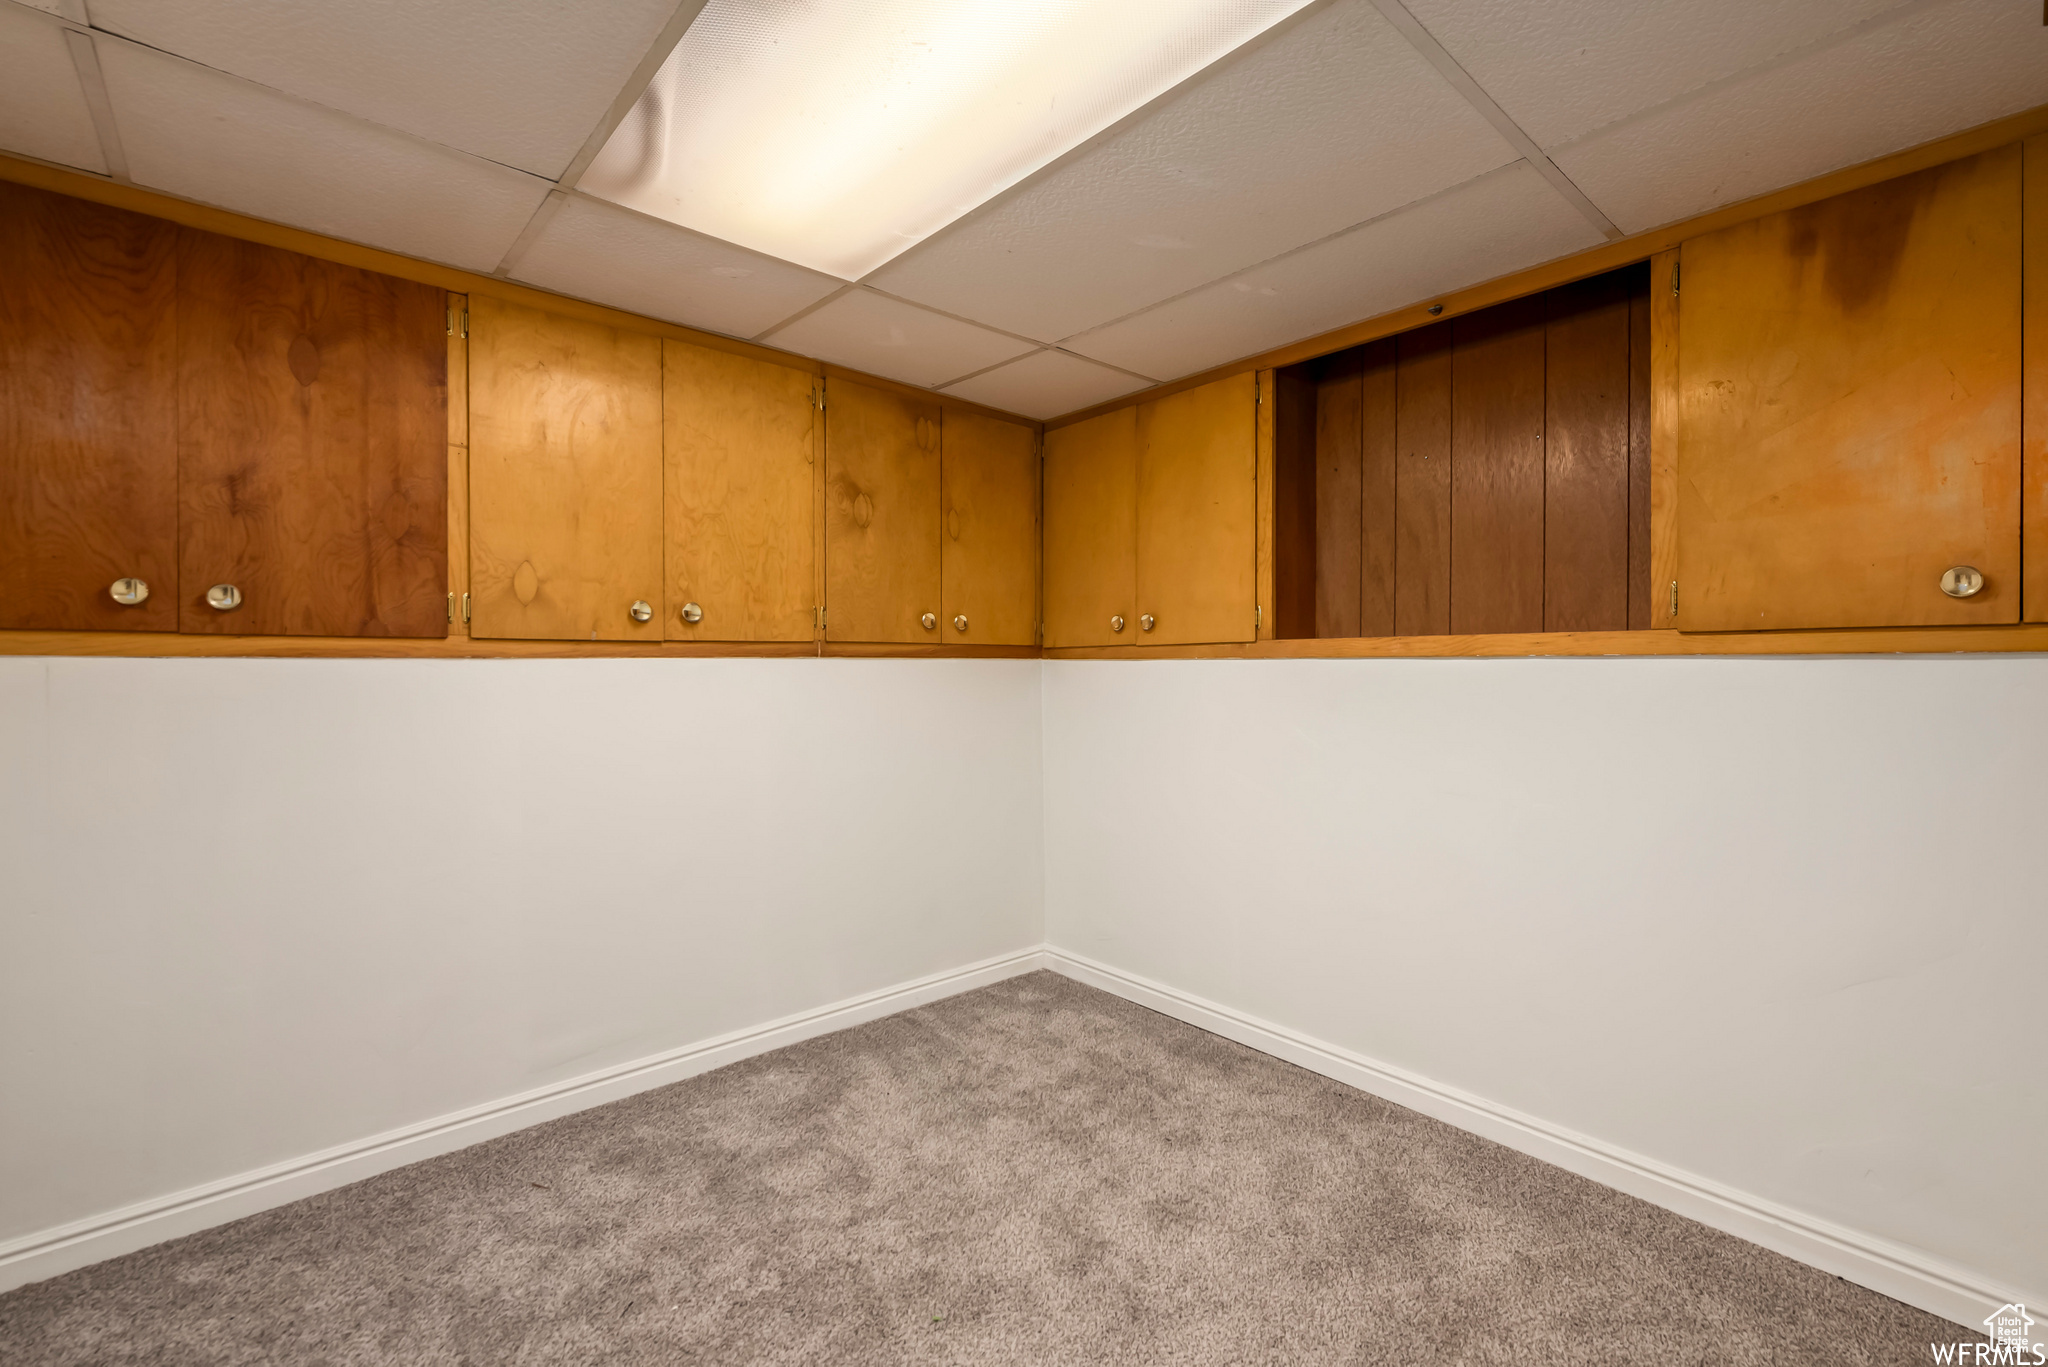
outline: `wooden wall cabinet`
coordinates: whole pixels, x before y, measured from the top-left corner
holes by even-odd
[[[1256,632],[1257,376],[1248,372],[1048,432],[1045,445],[1045,642],[1046,646],[1165,645],[1250,641]]]
[[[670,339],[662,342],[664,478],[667,592],[664,633],[668,639],[718,641],[805,641],[814,639],[817,603],[816,475],[823,433],[819,417],[820,383],[806,371]]]
[[[1024,646],[1037,645],[1038,614],[1039,506],[1039,440],[1034,428],[948,405],[942,422],[942,637],[948,644]]]
[[[261,245],[181,228],[178,249],[180,630],[234,634],[439,637],[447,631],[447,395],[444,294],[438,289]],[[233,585],[240,605],[222,612],[207,600],[213,585]]]
[[[913,644],[941,644],[942,574],[941,523],[942,468],[940,403],[833,377],[827,385],[826,635],[832,641]]]
[[[0,185],[0,415],[0,628],[176,631],[178,625],[176,228],[161,220],[12,184]],[[124,577],[145,581],[150,595],[133,606],[115,602],[109,587]]]
[[[2022,152],[2015,144],[1689,240],[1681,248],[1678,280],[1677,627],[1687,630],[2013,623],[2021,620]],[[1940,588],[1944,572],[1961,564],[1980,571],[1984,588],[1972,597],[1952,597]]]
[[[663,399],[661,341],[657,338],[477,295],[470,302],[469,403],[472,635],[480,637],[658,641],[663,638]],[[634,604],[646,604],[646,620],[634,616]]]

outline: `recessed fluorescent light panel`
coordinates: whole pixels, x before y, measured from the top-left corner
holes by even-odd
[[[645,93],[584,175],[578,188],[652,216],[847,279],[858,279],[1311,2],[1307,0],[710,0]]]

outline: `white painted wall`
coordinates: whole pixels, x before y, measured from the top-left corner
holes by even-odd
[[[1041,942],[1040,664],[1033,660],[307,661],[0,658],[0,1242]]]
[[[1959,1268],[1993,1285],[2048,1292],[2048,1077],[2043,965],[2048,962],[2048,657],[1918,657],[1809,659],[1048,663],[1044,666],[1047,936],[1049,943]]]

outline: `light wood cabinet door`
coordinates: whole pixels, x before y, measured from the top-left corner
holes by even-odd
[[[1036,645],[1039,468],[1037,434],[1031,427],[949,407],[943,418],[942,637],[949,644]]]
[[[1151,631],[1139,630],[1134,644],[1161,645],[1251,641],[1256,627],[1256,374],[1247,372],[1137,406],[1137,627],[1147,614],[1155,620]]]
[[[817,378],[801,370],[670,339],[663,342],[663,359],[667,598],[664,633],[669,639],[723,641],[805,641],[813,639],[817,598],[815,518],[818,431]],[[689,604],[698,610],[695,623],[683,616]]]
[[[942,413],[939,404],[833,377],[827,384],[826,627],[830,641],[939,645],[943,641],[938,614],[942,607],[940,530]],[[925,614],[932,618],[930,630],[921,623]]]
[[[1050,647],[1129,645],[1138,637],[1136,543],[1138,446],[1137,409],[1133,405],[1044,434],[1044,645]]]
[[[2024,621],[2048,622],[2048,133],[2028,139],[2023,146],[2023,284],[2024,292],[2023,509]]]
[[[177,228],[164,221],[13,184],[0,185],[0,403],[0,628],[170,631],[177,629],[177,396],[175,282]],[[128,577],[145,581],[150,593],[142,602],[125,606],[110,595],[112,583]]]
[[[2016,144],[1687,241],[1679,259],[1678,628],[1695,630],[2007,623],[2018,621],[2020,604],[2021,158]],[[1983,591],[1964,599],[1942,592],[1943,572],[1963,564],[1982,572]]]
[[[474,295],[470,304],[470,460],[472,636],[504,638],[656,641],[662,639],[662,388],[660,339]],[[650,621],[637,622],[629,611],[636,600],[650,604]]]
[[[439,289],[262,245],[181,228],[178,265],[180,629],[189,633],[442,637],[447,634],[447,362],[445,294]],[[233,585],[240,604],[223,612],[208,601],[214,585]]]

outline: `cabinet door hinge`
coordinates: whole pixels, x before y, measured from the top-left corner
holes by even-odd
[[[468,311],[465,309],[459,312],[450,305],[445,310],[447,335],[468,338]]]
[[[471,619],[471,594],[465,591],[462,595],[461,608],[461,619],[464,624],[469,623]]]
[[[1255,631],[1262,629],[1263,625],[1263,609],[1262,605],[1255,605]]]
[[[1680,261],[1674,259],[1671,275],[1671,293],[1675,296],[1679,296],[1681,282]]]
[[[455,620],[456,604],[456,594],[451,590],[447,595],[447,622],[453,624]]]
[[[826,609],[822,604],[814,608],[815,625],[817,629],[822,630],[826,627]]]
[[[1669,597],[1669,616],[1675,618],[1678,614],[1679,585],[1678,581],[1674,580],[1670,582]]]

